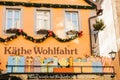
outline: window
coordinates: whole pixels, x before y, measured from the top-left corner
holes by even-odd
[[[48,10],[37,10],[36,15],[36,27],[35,32],[38,34],[45,34],[47,31],[48,30],[50,29],[50,11]]]
[[[6,9],[6,17],[5,30],[6,33],[15,33],[16,30],[21,28],[20,22],[21,24],[21,18],[20,20],[21,16],[20,18],[21,14],[21,10],[19,9]]]
[[[67,11],[65,13],[65,30],[66,32],[70,31],[78,31],[79,27],[78,22],[78,12],[76,11],[73,12]],[[75,32],[73,32],[73,33],[74,33]]]

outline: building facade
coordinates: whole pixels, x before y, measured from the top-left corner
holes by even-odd
[[[119,6],[120,2],[119,0],[113,0],[115,1],[111,0],[104,0],[101,5],[102,7],[103,10],[104,8],[103,12],[104,14],[99,18],[102,18],[107,26],[106,25],[106,29],[104,31],[100,32],[99,37],[100,47],[100,51],[101,55],[105,54],[105,56],[108,56],[108,53],[112,50],[116,52],[117,52],[116,55],[115,60],[113,61],[116,73],[115,80],[119,80],[120,72],[119,73],[120,67],[120,54],[119,56],[120,52],[120,44],[119,46],[120,42],[120,23],[119,25],[120,18],[120,14],[119,16],[120,10],[119,11],[120,4]]]
[[[98,4],[96,3],[91,0],[63,0],[65,1],[57,0],[59,1],[53,0],[1,0],[0,3],[0,11],[1,9],[0,16],[0,29],[0,53],[1,51],[0,58],[0,67],[1,71],[0,78],[3,80],[5,80],[5,78],[10,80],[15,79],[27,80],[46,79],[46,78],[51,79],[55,79],[57,78],[62,80],[65,79],[76,79],[93,80],[110,79],[114,79],[114,67],[111,67],[112,63],[110,58],[108,58],[97,56],[93,56],[91,55],[92,51],[91,36],[91,28],[92,24],[91,19],[95,18],[102,12]]]

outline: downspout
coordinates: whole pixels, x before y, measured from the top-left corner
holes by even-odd
[[[89,25],[89,29],[90,39],[90,50],[91,56],[93,54],[92,51],[92,44],[91,31],[91,22],[90,24],[91,19],[95,18],[102,15],[103,14],[103,10],[101,9],[99,10],[98,10],[95,16],[89,17],[88,21]]]

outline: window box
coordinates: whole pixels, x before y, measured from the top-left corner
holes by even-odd
[[[37,31],[37,34],[48,34],[48,31],[43,29],[41,29]]]
[[[68,35],[75,35],[76,33],[76,31],[72,30],[68,31],[65,33]]]
[[[13,28],[15,29],[9,28],[11,29],[8,29],[4,32],[9,33],[15,33],[19,30],[15,28]]]

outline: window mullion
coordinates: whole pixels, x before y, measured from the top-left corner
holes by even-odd
[[[14,23],[15,19],[14,21],[15,17],[14,14],[15,16],[15,11],[13,9],[12,14],[12,28],[14,29],[15,28]]]

